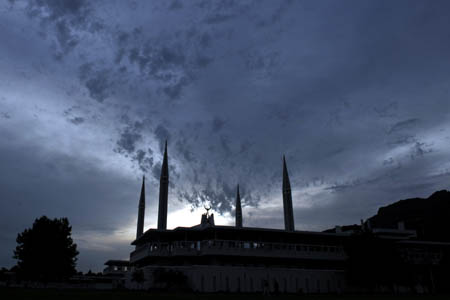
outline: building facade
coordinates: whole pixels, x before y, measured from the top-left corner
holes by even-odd
[[[345,234],[299,231],[295,232],[291,190],[285,158],[283,156],[283,184],[282,189],[285,224],[285,230],[258,228],[243,227],[240,193],[238,187],[236,199],[236,226],[215,226],[214,215],[207,212],[201,216],[201,224],[191,227],[180,227],[170,230],[166,229],[169,179],[167,147],[166,143],[161,173],[158,218],[158,228],[143,231],[145,202],[145,182],[142,183],[137,226],[137,239],[132,243],[136,248],[130,255],[130,263],[134,269],[142,270],[145,275],[145,283],[138,285],[142,288],[158,288],[157,270],[169,270],[183,274],[188,287],[194,291],[207,292],[252,292],[325,293],[342,291],[345,286],[344,265],[346,257],[342,242],[349,236]],[[130,276],[129,286],[134,286]]]
[[[166,144],[161,173],[159,203],[157,228],[144,231],[145,181],[143,180],[139,205],[136,240],[132,242],[136,249],[130,253],[130,264],[132,271],[126,274],[126,287],[146,289],[182,288],[200,292],[219,292],[306,293],[337,293],[356,290],[348,283],[346,245],[359,233],[369,233],[376,238],[388,241],[407,265],[422,264],[424,259],[433,264],[438,265],[448,251],[450,244],[442,243],[437,244],[417,241],[415,232],[404,228],[400,222],[397,229],[370,228],[370,223],[341,227],[323,232],[295,231],[291,190],[285,157],[283,157],[283,177],[282,192],[285,229],[252,228],[243,226],[241,200],[238,186],[236,197],[236,219],[235,226],[217,226],[214,222],[214,215],[209,213],[209,208],[201,217],[200,225],[166,229],[167,219],[169,176],[167,148]],[[434,281],[432,271],[430,280],[424,280],[422,274],[410,286],[419,285],[423,292],[433,291]],[[133,281],[133,271],[140,270],[146,279],[139,283]],[[378,286],[379,291],[385,287]]]

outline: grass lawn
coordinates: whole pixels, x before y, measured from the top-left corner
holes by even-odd
[[[216,300],[225,299],[244,299],[248,300],[255,299],[302,299],[331,300],[336,299],[343,300],[370,299],[368,300],[387,299],[434,299],[439,300],[450,299],[449,295],[401,296],[377,295],[344,295],[340,296],[332,295],[278,295],[264,296],[260,294],[196,294],[192,293],[186,294],[164,293],[159,293],[132,291],[106,290],[105,291],[97,290],[76,290],[66,289],[62,290],[50,289],[30,289],[8,288],[0,288],[0,299],[4,300],[15,299],[27,300],[42,299],[51,300],[55,299],[74,300],[89,300],[93,299],[98,300],[135,299],[150,299],[154,300],[161,299],[212,299]]]

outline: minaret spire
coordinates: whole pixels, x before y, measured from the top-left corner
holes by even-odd
[[[167,219],[168,197],[169,175],[168,165],[167,146],[167,141],[166,139],[162,166],[161,170],[160,183],[159,205],[158,214],[158,230],[167,230]]]
[[[236,217],[236,227],[238,228],[242,228],[242,212],[240,195],[239,188],[239,183],[237,186],[236,204],[235,219]]]
[[[143,177],[141,191],[139,203],[138,213],[137,228],[136,238],[139,238],[143,233],[144,228],[145,208],[145,174]]]
[[[285,157],[283,154],[283,179],[282,188],[283,200],[284,216],[285,230],[288,231],[295,231],[294,224],[293,212],[292,199],[291,188],[287,169]]]

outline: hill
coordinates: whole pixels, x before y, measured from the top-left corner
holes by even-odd
[[[450,192],[446,190],[442,190],[434,193],[429,198],[414,198],[402,200],[386,206],[379,208],[378,213],[369,219],[373,228],[397,228],[398,222],[403,221],[406,229],[417,230],[418,239],[440,241],[450,241]]]
[[[438,241],[450,242],[450,191],[442,190],[434,193],[427,198],[412,198],[398,201],[392,204],[379,208],[377,214],[369,218],[365,223],[367,226],[368,222],[372,228],[386,228],[395,229],[399,227],[399,222],[403,222],[405,229],[417,231],[417,238],[421,240]],[[338,226],[340,231],[345,232],[357,232],[361,230],[361,225],[352,225]],[[326,232],[336,232],[337,228],[334,228],[323,231]]]

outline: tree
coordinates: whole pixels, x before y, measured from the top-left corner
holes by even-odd
[[[26,229],[18,235],[16,240],[18,244],[14,252],[14,258],[18,260],[18,275],[24,279],[44,282],[65,280],[76,273],[75,267],[78,253],[77,246],[73,241],[71,237],[71,227],[67,218],[54,219],[52,220],[44,216],[34,221],[32,228]]]
[[[8,271],[9,270],[3,267],[0,270],[0,281],[6,281],[8,278],[7,273]]]

